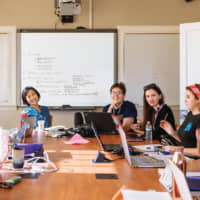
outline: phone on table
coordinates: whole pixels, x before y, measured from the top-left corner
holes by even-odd
[[[17,175],[21,177],[24,178],[38,178],[40,174],[41,173],[21,173]]]

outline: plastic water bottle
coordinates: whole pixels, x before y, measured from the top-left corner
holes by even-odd
[[[150,121],[147,121],[145,128],[145,140],[149,142],[153,141],[152,140],[152,126]]]

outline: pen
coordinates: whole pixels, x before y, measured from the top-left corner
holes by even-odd
[[[165,121],[167,119],[168,115],[168,113],[166,113],[164,119]]]

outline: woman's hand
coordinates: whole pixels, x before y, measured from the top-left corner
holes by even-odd
[[[166,131],[169,135],[174,136],[176,135],[176,132],[172,126],[169,122],[165,120],[161,120],[160,125],[160,127]]]
[[[130,128],[133,130],[140,130],[140,125],[135,123],[136,124],[131,124]]]
[[[144,132],[142,129],[141,131],[140,124],[131,124],[130,127],[135,133],[138,133],[143,135],[144,133]]]

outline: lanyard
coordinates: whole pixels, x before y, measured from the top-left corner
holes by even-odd
[[[121,107],[118,109],[113,109],[113,114],[117,116],[120,114],[121,108]]]
[[[158,116],[159,111],[160,111],[165,104],[161,104],[158,108],[156,112],[155,113],[155,117],[153,125],[154,130],[155,128],[155,126],[156,120]]]

